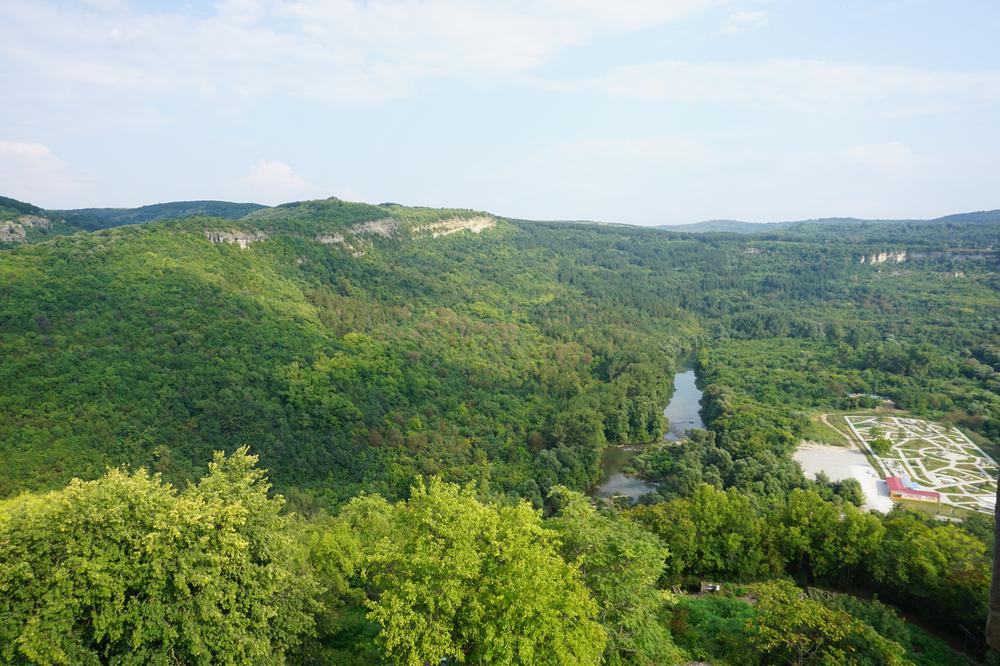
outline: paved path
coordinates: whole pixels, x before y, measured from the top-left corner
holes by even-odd
[[[854,436],[867,447],[876,430],[892,442],[888,452],[873,457],[891,474],[906,477],[923,489],[939,491],[943,503],[992,514],[995,508],[997,463],[958,429],[922,419],[893,416],[846,415],[845,419]]]

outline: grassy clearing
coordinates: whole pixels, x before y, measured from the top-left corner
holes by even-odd
[[[819,414],[812,414],[810,418],[808,425],[803,429],[802,434],[803,439],[817,442],[829,445],[846,447],[850,444],[841,433],[822,422]],[[846,432],[846,424],[844,424],[844,429]]]
[[[949,464],[947,462],[936,458],[928,457],[923,459],[923,463],[925,468],[929,471],[934,471],[945,467]]]
[[[909,510],[919,513],[932,516],[940,516],[963,519],[977,514],[976,511],[944,503],[939,504],[935,503],[904,500],[895,501]]]

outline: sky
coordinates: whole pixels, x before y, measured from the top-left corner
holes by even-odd
[[[217,199],[269,203],[334,196],[359,201],[470,208],[529,219],[584,219],[647,225],[718,219],[769,221],[826,217],[921,218],[1000,207],[1000,6],[996,0],[505,0],[223,0],[218,2],[1,0],[0,25],[0,193],[48,208],[139,205],[172,200]]]

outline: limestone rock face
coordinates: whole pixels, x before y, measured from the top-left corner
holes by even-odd
[[[866,256],[864,255],[860,256],[860,263],[874,265],[888,262],[893,263],[901,263],[907,260],[907,254],[905,250],[903,251],[882,252]]]
[[[392,238],[397,236],[401,226],[398,220],[388,217],[355,224],[339,233],[332,232],[319,234],[314,237],[315,241],[325,245],[338,245],[356,257],[364,256],[367,250],[373,247],[373,237]],[[463,231],[478,233],[497,225],[495,218],[482,215],[472,217],[453,217],[418,226],[412,228],[412,235],[417,236],[430,236],[435,238]]]
[[[429,234],[435,238],[452,234],[465,230],[478,234],[485,230],[496,226],[495,218],[487,216],[477,216],[466,218],[454,217],[413,228],[414,235]]]
[[[45,229],[47,230],[52,227],[52,222],[47,218],[35,215],[22,215],[14,220],[9,220],[4,222],[0,222],[0,242],[7,243],[23,243],[27,241],[27,230],[31,228]]]
[[[362,238],[352,238],[352,242],[348,242],[344,235],[333,233],[328,234],[320,234],[315,237],[316,242],[326,245],[335,245],[340,246],[351,253],[355,257],[364,256],[365,252],[363,245],[371,246],[371,241],[367,241]],[[384,235],[379,232],[378,235]]]
[[[204,232],[205,237],[213,244],[225,243],[236,244],[242,249],[246,249],[251,243],[262,241],[268,238],[267,234],[258,231],[250,232],[234,230],[210,230],[206,229]]]
[[[14,221],[8,221],[6,222],[0,222],[0,242],[5,243],[22,243],[26,241],[26,232],[25,228]]]
[[[343,235],[337,234],[320,234],[315,237],[315,240],[320,243],[328,245],[335,244],[343,244],[345,240]]]
[[[350,229],[350,233],[357,235],[375,235],[388,238],[394,236],[399,227],[399,222],[392,218],[383,218],[353,225]]]

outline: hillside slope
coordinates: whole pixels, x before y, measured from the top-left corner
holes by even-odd
[[[697,328],[691,318],[668,308],[672,331],[655,335],[651,317],[632,305],[606,312],[600,298],[560,279],[561,259],[522,228],[479,212],[359,205],[329,199],[261,210],[239,220],[199,217],[62,237],[0,253],[0,325],[4,362],[0,364],[0,439],[7,464],[0,472],[0,494],[61,484],[73,476],[94,477],[111,464],[145,465],[175,480],[187,479],[212,450],[251,444],[282,488],[312,488],[336,500],[365,487],[393,495],[405,489],[417,471],[488,482],[492,474],[503,487],[540,499],[540,487],[559,481],[581,488],[594,480],[604,437],[624,443],[657,437],[674,357]],[[625,423],[610,423],[610,410],[628,401]],[[627,326],[612,338],[603,330],[613,321]],[[580,422],[564,422],[571,412]]]
[[[259,204],[218,201],[195,201],[162,203],[134,208],[94,208],[59,210],[46,210],[32,204],[0,196],[0,248],[43,240],[51,236],[102,229],[131,224],[140,224],[158,220],[182,218],[199,215],[230,219],[237,219],[266,207]]]
[[[991,225],[955,223],[946,230],[882,226],[884,238],[720,238],[622,226],[510,221],[480,211],[359,204],[330,199],[258,209],[241,218],[193,217],[56,237],[0,253],[0,445],[6,464],[0,471],[0,494],[64,484],[71,476],[96,477],[109,465],[147,466],[178,482],[190,478],[212,451],[250,444],[283,490],[329,503],[366,488],[397,497],[418,473],[479,482],[540,501],[555,482],[583,489],[599,477],[598,460],[605,445],[658,440],[676,359],[701,342],[724,348],[725,340],[785,337],[864,346],[877,339],[916,345],[932,339],[953,366],[995,335],[992,322],[980,316],[996,303],[994,254],[944,251],[952,244],[969,248],[997,230]],[[771,450],[783,456],[797,423],[780,401],[742,395],[728,386],[709,392],[711,423],[741,457]],[[963,406],[976,414],[997,397],[960,376],[935,385],[935,404]],[[879,382],[903,402],[916,400],[919,377],[871,376],[837,384],[836,396]],[[861,260],[902,246],[917,250],[913,260],[877,266]],[[749,471],[744,483],[766,474],[771,462]],[[975,426],[988,433],[995,422],[986,418]],[[919,313],[904,319],[891,312]]]

